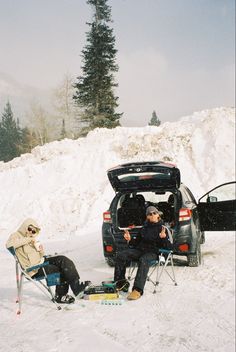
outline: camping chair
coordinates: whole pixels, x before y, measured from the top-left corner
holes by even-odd
[[[16,267],[16,276],[17,292],[17,296],[16,303],[18,303],[18,307],[17,314],[21,314],[22,298],[23,286],[24,278],[30,282],[31,282],[37,287],[54,303],[58,310],[62,309],[55,300],[55,293],[54,295],[50,287],[60,284],[60,273],[46,274],[44,267],[50,264],[46,260],[44,263],[30,267],[26,269],[23,269],[16,255],[15,248],[10,246],[8,249],[10,253],[14,256]],[[31,277],[28,273],[31,271],[42,267],[44,275],[39,277]]]
[[[149,281],[154,285],[154,289],[153,293],[156,293],[156,289],[160,282],[160,280],[164,272],[165,272],[174,284],[177,286],[177,284],[175,276],[173,260],[173,252],[172,250],[160,248],[159,251],[159,256],[158,260],[154,260],[150,261],[149,266],[149,272],[147,277],[147,281]],[[131,281],[135,278],[134,273],[137,269],[138,265],[137,261],[131,261],[128,272],[127,277],[128,281]],[[172,243],[173,241],[171,231],[168,227],[164,226],[167,231],[169,237],[171,241]],[[156,276],[155,281],[152,279],[152,275],[156,272]],[[170,271],[169,268],[169,264],[170,266]],[[170,272],[171,269],[171,274]]]
[[[174,284],[176,286],[178,285],[177,284],[175,276],[173,260],[173,251],[171,250],[164,249],[160,248],[159,251],[159,260],[154,260],[150,261],[149,266],[149,272],[147,277],[147,281],[151,282],[154,286],[153,294],[157,292],[156,289],[160,282],[160,280],[164,272],[165,272]],[[130,264],[127,276],[127,280],[130,281],[134,280],[135,275],[134,275],[138,267],[138,262],[133,260]],[[155,280],[152,279],[152,275],[156,272],[156,276]],[[170,268],[169,270],[169,266],[170,264]]]
[[[150,262],[150,267],[147,279],[147,281],[149,281],[154,285],[154,289],[153,293],[156,293],[156,287],[159,285],[163,272],[165,272],[174,284],[176,286],[178,285],[177,284],[175,276],[173,260],[173,252],[172,250],[162,249],[163,248],[159,249],[159,260],[153,261]],[[151,278],[152,274],[156,271],[156,277],[155,281]],[[170,274],[168,266],[170,264],[171,273]]]

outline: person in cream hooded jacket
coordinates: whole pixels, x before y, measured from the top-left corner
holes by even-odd
[[[40,228],[36,221],[28,217],[21,225],[15,233],[11,234],[6,244],[7,249],[11,246],[15,248],[16,255],[19,260],[21,265],[24,269],[44,262],[44,253],[42,245],[38,252],[35,247],[35,243],[40,230]],[[32,276],[36,274],[38,270],[30,271],[28,275]],[[27,229],[31,229],[35,231],[35,234]]]
[[[14,247],[18,259],[22,267],[26,269],[32,266],[40,264],[44,262],[44,251],[42,245],[36,246],[37,238],[40,232],[40,228],[36,221],[31,218],[27,218],[18,229],[17,231],[11,234],[6,244],[6,248]],[[60,273],[61,283],[56,286],[56,301],[59,303],[72,303],[75,301],[74,297],[68,295],[69,287],[70,287],[75,296],[80,296],[79,294],[83,291],[86,286],[90,284],[90,281],[80,282],[80,277],[74,264],[70,259],[62,255],[56,255],[52,256],[48,256],[46,260],[49,264],[43,267],[47,274],[56,273]],[[28,272],[31,277],[43,276],[43,270],[41,268]]]

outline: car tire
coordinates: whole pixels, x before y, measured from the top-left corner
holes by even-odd
[[[194,254],[190,254],[187,256],[188,264],[189,267],[198,267],[201,263],[201,247],[200,243],[198,243],[196,253]]]
[[[111,267],[114,267],[115,265],[115,260],[111,258],[106,258],[106,260],[107,264]]]

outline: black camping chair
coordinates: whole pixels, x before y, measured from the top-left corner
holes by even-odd
[[[159,251],[159,259],[150,261],[149,266],[149,270],[147,278],[147,281],[150,281],[154,286],[153,294],[157,292],[156,289],[160,282],[162,276],[164,272],[165,272],[174,284],[176,287],[177,285],[174,268],[173,257],[173,251],[168,249],[160,248]],[[128,271],[127,278],[130,282],[134,279],[135,275],[134,275],[139,264],[135,261],[131,261],[129,269]],[[164,226],[166,230],[171,241],[172,243],[173,241],[171,231],[168,227]],[[151,279],[154,273],[156,274],[155,279],[155,280]]]

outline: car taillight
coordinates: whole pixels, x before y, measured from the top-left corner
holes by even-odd
[[[190,220],[192,215],[192,211],[190,209],[186,208],[181,208],[179,211],[179,221],[185,221]]]
[[[108,252],[113,252],[113,247],[110,245],[106,245],[105,247],[105,251]]]
[[[189,245],[187,244],[182,244],[178,246],[178,247],[181,252],[185,252],[189,250]]]
[[[106,223],[111,223],[112,222],[111,219],[111,215],[110,211],[107,211],[103,213],[103,221]]]

